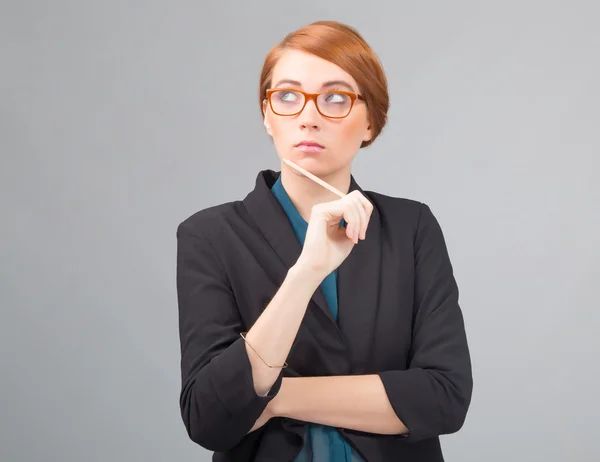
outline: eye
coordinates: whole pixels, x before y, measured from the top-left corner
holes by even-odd
[[[325,96],[325,100],[327,103],[340,104],[344,104],[348,102],[350,98],[346,95],[341,93],[333,92],[326,95]]]
[[[298,101],[299,97],[299,96],[296,92],[290,91],[280,91],[282,92],[278,92],[278,97],[281,101],[286,102],[294,102]]]

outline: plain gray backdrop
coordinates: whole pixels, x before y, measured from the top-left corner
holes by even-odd
[[[275,151],[262,126],[258,102],[258,74],[267,51],[287,33],[317,19],[335,19],[356,27],[379,55],[389,78],[391,101],[388,126],[373,146],[360,152],[352,170],[362,188],[427,202],[443,226],[460,291],[474,367],[474,395],[466,423],[459,433],[441,438],[447,461],[590,461],[599,459],[600,201],[599,3],[595,1],[301,1],[22,1],[3,1],[0,10],[0,220],[0,402],[0,458],[3,462],[82,461],[209,461],[212,454],[188,440],[179,412],[180,369],[175,282],[175,233],[178,223],[199,209],[244,197],[252,189],[259,169],[280,169]]]

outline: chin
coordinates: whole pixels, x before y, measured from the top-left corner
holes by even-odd
[[[311,166],[315,168],[322,169],[328,165],[327,159],[324,158],[323,153],[301,153],[295,152],[288,158],[293,162],[303,167]]]
[[[290,160],[311,173],[321,178],[327,177],[339,171],[342,167],[333,165],[324,158],[315,154],[311,155],[290,156]],[[301,173],[294,170],[298,175],[302,175]]]

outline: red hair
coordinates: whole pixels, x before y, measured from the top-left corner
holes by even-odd
[[[310,53],[335,64],[352,76],[359,86],[359,90],[365,99],[367,106],[372,135],[371,140],[362,143],[361,148],[370,145],[381,132],[387,121],[387,114],[389,107],[389,97],[385,73],[377,56],[358,32],[350,26],[334,21],[318,21],[301,28],[289,34],[278,44],[270,50],[265,59],[260,77],[259,98],[262,114],[262,104],[266,97],[266,91],[272,84],[272,76],[274,68],[284,51],[288,49],[294,49]]]

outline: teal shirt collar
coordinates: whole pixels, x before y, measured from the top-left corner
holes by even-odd
[[[281,174],[272,187],[272,192],[281,204],[291,223],[293,230],[302,246],[305,240],[308,224],[300,214],[282,185]]]

